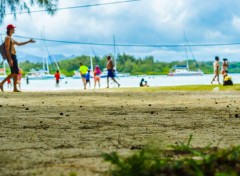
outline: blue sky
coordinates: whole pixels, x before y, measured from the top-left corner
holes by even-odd
[[[44,28],[46,39],[60,40],[82,42],[113,43],[113,34],[116,39],[116,44],[157,44],[161,45],[170,44],[185,44],[183,32],[184,30],[190,44],[229,43],[240,42],[240,0],[234,0],[229,1],[225,0],[141,0],[141,1],[104,6],[58,11],[54,16],[50,16],[45,13],[35,13],[30,16],[26,14],[18,15],[16,21],[12,16],[8,15],[0,27],[0,31],[5,33],[5,29],[7,24],[11,23],[17,26],[15,35],[40,38]],[[118,52],[133,55],[137,57],[154,56],[154,58],[161,61],[184,60],[186,59],[185,47],[175,48],[150,48],[128,47],[118,47]],[[231,61],[239,61],[240,53],[240,44],[233,46],[191,47],[196,60],[213,60],[216,54],[221,58],[226,57]],[[91,54],[90,46],[86,45],[78,45],[49,42],[45,42],[51,54],[63,54],[67,56],[74,55]],[[37,40],[37,43],[16,48],[19,54],[31,54],[39,56],[46,54],[44,48],[43,42]],[[59,0],[59,7],[67,7],[98,3],[115,2],[120,0]],[[113,47],[92,46],[96,53],[101,56],[113,53]],[[14,38],[18,41],[24,41],[24,39],[18,38]],[[32,9],[39,9],[36,6]],[[189,53],[189,60],[191,58]]]

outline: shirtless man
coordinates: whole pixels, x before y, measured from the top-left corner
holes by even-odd
[[[116,81],[115,77],[115,73],[113,61],[112,62],[111,56],[108,56],[107,59],[107,67],[106,65],[108,73],[107,76],[107,88],[109,88],[109,78],[111,78],[114,82],[118,84],[118,87],[120,87],[120,84]]]
[[[24,45],[30,43],[34,43],[36,42],[32,39],[29,40],[25,42],[18,42],[11,38],[13,34],[15,31],[15,26],[14,26],[11,24],[10,23],[7,27],[7,36],[6,36],[4,44],[5,44],[5,48],[7,56],[8,63],[10,67],[11,71],[11,75],[10,73],[0,84],[0,88],[2,92],[4,91],[3,88],[4,83],[8,80],[12,78],[13,78],[13,92],[20,92],[17,88],[17,77],[19,73],[19,69],[18,62],[16,54],[16,51],[14,45],[18,45],[19,46]]]

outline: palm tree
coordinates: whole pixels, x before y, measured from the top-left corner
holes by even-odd
[[[30,14],[31,13],[30,8],[30,6],[37,5],[42,9],[44,9],[46,10],[48,14],[53,15],[56,10],[56,8],[58,4],[58,0],[29,0],[29,2],[23,1],[22,3],[22,0],[1,0],[0,3],[0,24],[2,24],[4,19],[6,15],[6,11],[9,9],[11,13],[14,17],[15,18],[17,17],[17,13],[16,12],[20,11],[21,13],[24,9],[25,10]]]

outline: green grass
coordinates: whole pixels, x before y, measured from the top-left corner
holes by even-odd
[[[219,91],[240,91],[240,84],[236,84],[232,86],[214,85],[196,85],[178,86],[168,86],[152,87],[148,87],[130,88],[125,88],[123,89],[129,91],[144,92],[149,92],[166,91],[213,91],[217,86],[219,89]],[[121,90],[123,90],[122,88]]]
[[[163,176],[236,176],[240,175],[240,146],[234,147],[227,149],[212,148],[208,146],[204,148],[193,148],[190,143],[192,139],[191,134],[190,137],[186,144],[184,143],[179,143],[173,146],[170,146],[170,150],[159,150],[147,148],[141,150],[127,157],[123,157],[115,152],[108,154],[103,154],[103,157],[106,161],[111,163],[113,167],[109,171],[108,175],[121,176],[152,176],[156,175]]]

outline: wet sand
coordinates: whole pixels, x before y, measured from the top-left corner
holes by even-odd
[[[103,161],[101,155],[104,152],[108,152],[116,151],[122,154],[128,154],[139,148],[152,143],[158,143],[162,145],[174,144],[176,142],[182,142],[187,140],[190,134],[193,134],[192,146],[203,147],[209,144],[213,146],[224,147],[240,144],[240,95],[238,91],[218,92],[197,91],[193,92],[181,91],[163,91],[159,92],[137,91],[126,89],[108,89],[95,92],[89,91],[45,92],[0,93],[0,176],[30,176],[34,175],[49,176],[69,175],[70,172],[75,172],[79,176],[84,175],[88,176],[97,175],[103,175],[109,169],[109,164]]]

